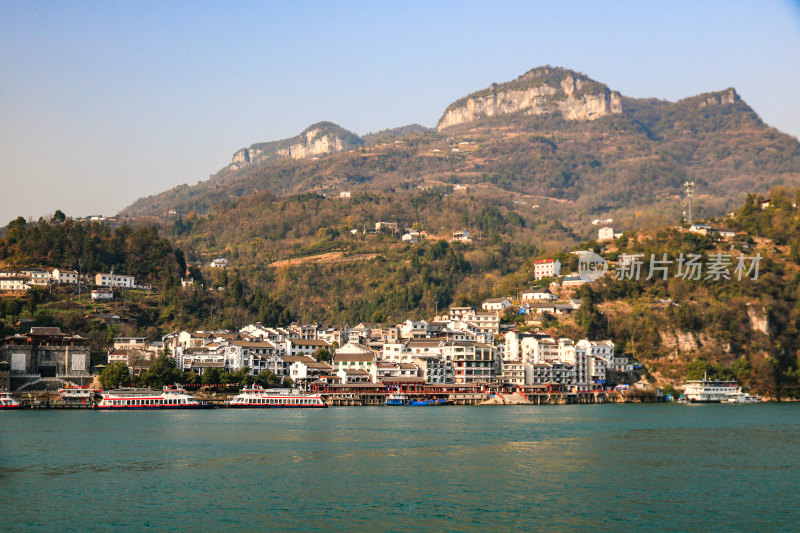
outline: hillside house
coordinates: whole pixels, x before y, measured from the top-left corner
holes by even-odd
[[[534,276],[535,280],[539,280],[550,277],[551,278],[560,276],[561,262],[553,259],[543,259],[534,261]]]
[[[65,284],[77,284],[79,275],[77,271],[72,270],[68,269],[59,269],[57,268],[52,270],[51,274],[51,278],[54,283]]]
[[[541,290],[532,290],[526,291],[522,293],[521,298],[522,302],[540,301],[547,302],[558,300],[558,296],[554,294],[548,289]]]
[[[452,233],[452,241],[457,242],[469,243],[472,242],[472,238],[471,233],[465,229],[460,231],[456,231]]]
[[[134,276],[110,273],[98,273],[95,277],[95,285],[103,287],[129,288],[134,288],[135,284],[135,280]]]
[[[499,298],[491,298],[486,300],[482,303],[482,307],[484,311],[493,311],[500,312],[504,311],[512,306],[512,303],[510,299],[505,297]]]
[[[212,268],[227,268],[228,266],[228,260],[222,257],[218,257],[210,262],[209,266]]]

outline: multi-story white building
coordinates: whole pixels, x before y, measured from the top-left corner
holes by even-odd
[[[520,358],[515,360],[505,360],[501,361],[501,380],[505,383],[513,385],[526,385],[526,376],[525,367],[531,365],[525,365]]]
[[[17,275],[13,276],[0,277],[0,291],[24,291],[30,289],[31,285],[30,282],[30,278],[26,276]]]
[[[571,390],[575,385],[575,371],[573,366],[568,364],[557,362],[551,363],[538,363],[526,366],[526,385],[544,384],[551,383],[558,383]]]
[[[614,344],[612,340],[597,341],[593,341],[586,339],[582,339],[575,344],[586,349],[588,360],[588,378],[595,384],[605,384],[606,378],[606,370],[613,365],[614,353]]]
[[[247,366],[250,370],[250,373],[254,375],[265,369],[271,370],[270,363],[278,363],[271,358],[279,354],[275,345],[267,341],[256,341],[232,340],[220,349],[224,350],[226,368],[231,371],[236,371]]]
[[[125,288],[133,288],[135,284],[135,280],[134,276],[110,273],[98,273],[95,277],[95,285],[99,286]]]
[[[337,350],[333,357],[331,364],[335,373],[339,376],[341,371],[350,370],[355,370],[366,371],[369,376],[368,381],[375,382],[377,373],[377,359],[374,352],[362,353],[341,353]]]
[[[404,339],[427,337],[429,336],[428,323],[424,320],[420,321],[406,320],[400,326],[400,336]]]
[[[61,284],[77,284],[79,275],[77,271],[66,269],[61,269],[55,268],[51,273],[51,278],[53,282]]]
[[[466,314],[462,317],[462,321],[474,324],[478,332],[494,335],[498,335],[500,328],[500,313],[496,311],[475,311]]]
[[[599,229],[598,232],[598,242],[610,241],[614,240],[615,236],[614,231],[612,227],[607,226]]]
[[[469,343],[449,341],[443,345],[443,355],[453,366],[453,382],[457,384],[464,383],[471,383],[480,381],[489,382],[495,377],[495,359],[496,351],[494,347],[488,344],[480,343]]]
[[[284,340],[284,352],[288,355],[298,355],[302,353],[304,355],[313,355],[319,348],[328,348],[331,346],[326,342],[321,340],[311,339],[303,339],[293,338]]]
[[[39,286],[46,286],[50,284],[51,280],[51,276],[49,272],[41,270],[23,270],[22,274],[30,278],[29,284]]]
[[[561,264],[559,261],[552,259],[543,259],[534,261],[534,277],[537,281],[547,277],[558,277],[560,274]]]

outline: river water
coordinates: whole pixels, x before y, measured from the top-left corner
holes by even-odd
[[[0,531],[169,530],[295,530],[476,531],[543,530],[796,531],[800,523],[800,404],[722,405],[608,405],[484,407],[357,407],[316,410],[239,410],[123,412],[28,410],[0,414]]]

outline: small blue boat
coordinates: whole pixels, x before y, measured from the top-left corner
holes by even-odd
[[[444,398],[437,399],[431,398],[427,398],[412,399],[408,396],[403,394],[390,394],[386,399],[384,403],[388,406],[430,406],[447,405],[452,404],[451,400]]]
[[[430,406],[449,405],[453,403],[452,400],[444,398],[435,399],[431,398],[432,399],[427,399],[411,400],[408,405],[415,406]]]

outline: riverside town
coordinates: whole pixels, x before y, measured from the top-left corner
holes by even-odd
[[[1,531],[155,531],[396,532],[795,531],[800,528],[800,163],[800,2],[569,2],[501,0],[486,6],[452,2],[129,2],[6,0],[0,2],[0,152],[0,501]]]

